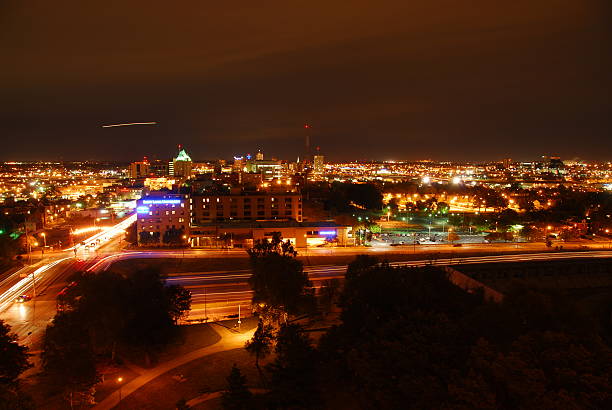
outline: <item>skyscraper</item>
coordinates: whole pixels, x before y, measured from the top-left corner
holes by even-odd
[[[184,178],[188,178],[191,176],[193,163],[192,160],[183,147],[179,144],[179,151],[177,157],[173,159],[170,174],[177,177]]]
[[[146,157],[142,161],[136,162],[132,162],[130,165],[130,171],[129,169],[130,178],[138,179],[139,178],[143,178],[147,176],[149,172],[149,163]]]
[[[322,176],[324,173],[325,166],[324,161],[324,156],[320,154],[318,154],[313,156],[313,172],[315,175]]]

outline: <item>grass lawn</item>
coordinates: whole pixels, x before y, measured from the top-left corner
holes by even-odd
[[[233,364],[237,364],[245,376],[250,387],[261,388],[259,375],[254,364],[254,359],[242,348],[240,348],[207,356],[186,364],[159,377],[147,384],[123,400],[120,409],[173,409],[177,401],[182,398],[190,400],[203,394],[223,390],[226,386],[226,378]],[[214,399],[198,404],[197,409],[219,408],[220,400]]]

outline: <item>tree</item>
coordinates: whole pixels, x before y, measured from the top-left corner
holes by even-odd
[[[182,398],[178,400],[176,404],[176,410],[189,410],[192,408],[187,404],[187,400],[183,398]]]
[[[378,258],[368,255],[357,255],[355,259],[348,264],[346,275],[346,280],[353,279],[366,272],[371,268],[377,265],[379,262]]]
[[[250,256],[251,260],[275,254],[279,254],[285,256],[289,256],[293,257],[297,256],[297,252],[289,240],[283,242],[282,237],[280,232],[273,232],[270,241],[266,237],[262,240],[257,240],[252,248],[247,250],[248,255]]]
[[[253,248],[248,250],[252,272],[249,283],[253,291],[252,301],[256,311],[260,315],[279,320],[289,314],[295,314],[311,307],[313,300],[312,292],[308,289],[311,285],[307,274],[303,270],[303,263],[295,258],[297,253],[289,241],[283,242],[279,234],[275,233],[271,241],[265,240],[257,242]]]
[[[15,384],[20,374],[32,366],[28,360],[29,356],[27,347],[18,344],[18,339],[16,334],[10,333],[10,327],[0,320],[0,384],[9,385]]]
[[[98,274],[86,273],[77,274],[73,278],[75,285],[61,296],[67,311],[75,313],[82,319],[81,324],[86,330],[94,349],[100,353],[110,353],[113,359],[116,346],[119,342],[140,348],[145,352],[147,360],[150,348],[168,343],[174,334],[176,322],[187,313],[191,305],[191,296],[189,291],[178,285],[165,286],[164,278],[155,269],[144,269],[125,275],[109,271]]]
[[[272,326],[264,324],[263,320],[259,319],[258,326],[254,334],[252,339],[246,342],[245,347],[250,354],[255,357],[255,365],[263,379],[263,374],[259,365],[259,360],[265,358],[271,351],[272,344],[274,337],[272,330]]]
[[[186,241],[183,228],[180,229],[176,228],[170,228],[164,232],[162,239],[162,243],[170,245],[185,245]]]
[[[187,315],[191,308],[191,292],[180,285],[172,285],[165,288],[168,300],[168,307],[169,313],[175,324],[181,319]]]
[[[31,401],[28,396],[21,392],[18,379],[19,375],[32,366],[28,360],[29,356],[27,347],[18,344],[17,335],[10,333],[10,327],[0,320],[0,409],[18,409],[33,408]]]
[[[82,324],[82,320],[76,312],[57,314],[52,323],[47,327],[44,338],[42,357],[44,372],[48,379],[53,383],[59,384],[68,394],[71,409],[73,405],[73,398],[75,393],[87,390],[93,386],[98,380],[93,349],[87,330]]]
[[[137,223],[135,222],[129,226],[126,230],[125,241],[133,245],[137,245],[138,240]]]
[[[144,231],[139,233],[139,244],[144,245],[148,245],[159,244],[160,242],[160,233],[158,232],[148,232]]]
[[[487,398],[488,408],[542,408],[546,409],[569,408],[604,408],[609,407],[612,371],[609,365],[612,361],[611,350],[595,338],[587,345],[581,341],[565,333],[549,332],[531,332],[518,338],[511,346],[508,352],[500,352],[498,348],[482,338],[478,341],[470,354],[468,376],[454,380],[449,387],[454,407],[482,408],[482,397]]]
[[[249,410],[253,408],[253,397],[246,384],[246,377],[241,372],[239,368],[234,364],[227,378],[227,389],[222,394],[222,405],[225,410]]]
[[[16,240],[15,240],[9,235],[3,232],[4,233],[0,233],[0,262],[8,262],[14,258],[18,251],[18,244]]]
[[[321,293],[320,295],[321,303],[325,312],[328,313],[331,311],[333,305],[336,301],[338,297],[339,293],[340,285],[340,281],[336,278],[331,278],[323,281],[321,288]]]
[[[313,347],[311,341],[298,324],[287,324],[280,327],[276,340],[276,360],[267,366],[271,374],[271,389],[269,393],[269,398],[273,407],[283,408],[314,407],[321,403],[317,377],[318,359],[316,351]]]

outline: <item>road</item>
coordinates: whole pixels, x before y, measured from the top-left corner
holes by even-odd
[[[135,216],[130,216],[114,226],[93,235],[87,239],[86,243],[96,243],[92,247],[76,246],[63,250],[46,253],[42,259],[36,263],[8,273],[0,282],[0,318],[11,326],[12,332],[18,335],[20,343],[27,345],[33,353],[37,353],[41,347],[42,335],[47,325],[56,313],[56,295],[65,285],[67,279],[76,271],[87,269],[102,255],[114,254],[119,251],[123,232],[135,219]],[[16,303],[15,299],[20,295],[31,295],[33,300],[23,303]]]
[[[40,334],[55,312],[55,296],[72,272],[83,268],[96,273],[105,270],[118,261],[129,259],[156,258],[212,258],[221,259],[246,258],[246,252],[241,249],[221,250],[199,249],[173,250],[120,251],[120,239],[124,229],[133,222],[134,215],[113,227],[90,237],[85,243],[96,243],[95,248],[74,247],[67,250],[47,254],[45,259],[33,265],[14,272],[0,282],[0,319],[6,320],[25,343],[36,349]],[[463,244],[460,248],[447,244],[390,246],[386,245],[355,248],[312,248],[300,250],[300,256],[305,263],[305,269],[316,287],[320,287],[325,279],[343,277],[348,260],[359,254],[404,256],[412,261],[391,263],[394,265],[420,266],[431,262],[434,255],[438,254],[455,257],[435,260],[436,264],[507,262],[543,259],[594,257],[607,257],[610,251],[569,252],[552,252],[541,243],[500,243],[482,244]],[[239,305],[243,315],[250,314],[251,293],[247,283],[249,272],[225,270],[216,272],[194,272],[190,274],[171,275],[167,282],[184,284],[193,293],[193,303],[190,318],[197,320],[206,318],[218,319],[237,314]],[[34,282],[37,286],[37,296],[34,301],[21,304],[12,303],[19,294],[32,294]],[[511,255],[472,256],[478,253],[516,253]],[[583,248],[584,244],[564,244],[566,250]],[[335,259],[337,264],[329,265],[330,261]]]
[[[188,320],[219,320],[224,319],[231,315],[237,315],[239,305],[244,316],[250,313],[251,297],[252,293],[247,282],[250,275],[250,270],[194,272],[172,274],[168,276],[167,282],[171,284],[179,284],[185,286],[192,294],[192,308]],[[466,264],[501,263],[510,262],[523,262],[548,260],[607,258],[612,258],[612,251],[591,251],[589,252],[557,252],[480,256],[447,258],[439,259],[423,259],[390,263],[391,266],[424,266],[432,264],[438,266]],[[315,266],[305,266],[304,269],[316,289],[326,285],[324,281],[335,278],[340,279],[344,277],[348,265],[319,265]]]

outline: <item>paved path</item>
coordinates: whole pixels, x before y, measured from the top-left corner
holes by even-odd
[[[222,337],[218,342],[206,347],[193,351],[181,356],[163,363],[151,369],[148,369],[134,379],[115,391],[93,408],[96,410],[106,410],[111,409],[118,405],[120,394],[122,400],[149,382],[173,369],[181,366],[187,363],[205,356],[242,347],[252,336],[254,329],[241,333],[234,332],[220,325],[218,325],[212,328]]]
[[[191,407],[193,407],[202,403],[222,396],[223,391],[215,391],[217,392],[205,393],[193,399],[189,400],[186,404]],[[260,394],[268,392],[270,390],[259,388],[249,388],[249,391],[254,394]]]

